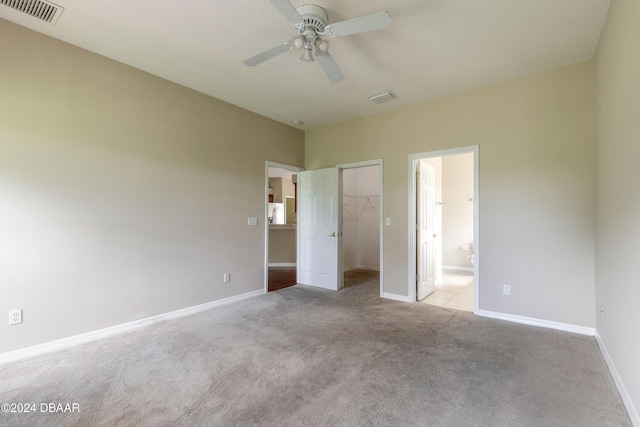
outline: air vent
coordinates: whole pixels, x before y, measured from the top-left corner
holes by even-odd
[[[64,9],[64,8],[47,1],[39,0],[0,0],[0,4],[10,7],[20,12],[24,13],[48,23],[55,24],[59,18]]]
[[[387,91],[376,95],[374,95],[368,98],[371,102],[376,104],[380,103],[396,98],[396,96],[393,92],[389,91]]]

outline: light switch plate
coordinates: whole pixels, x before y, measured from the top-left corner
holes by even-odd
[[[251,226],[257,226],[258,224],[258,219],[255,217],[249,217],[248,220],[248,225]]]

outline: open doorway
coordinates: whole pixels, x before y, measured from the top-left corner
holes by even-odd
[[[410,202],[411,224],[411,242],[412,262],[410,274],[416,281],[410,285],[409,295],[412,300],[464,311],[477,312],[479,299],[478,268],[478,231],[478,147],[465,148],[410,155],[411,189],[413,196]]]
[[[342,259],[344,287],[363,285],[375,287],[381,290],[381,258],[382,214],[381,210],[382,188],[381,165],[379,161],[346,165],[341,165],[342,176]]]
[[[334,167],[305,171],[298,174],[298,269],[297,283],[333,290],[341,290],[345,285],[345,278],[343,250],[345,239],[343,227],[344,210],[348,211],[347,216],[354,219],[354,223],[351,227],[352,231],[359,229],[355,219],[365,211],[367,217],[375,218],[375,225],[365,226],[370,235],[361,234],[362,239],[358,239],[358,233],[347,232],[347,241],[352,251],[347,256],[348,272],[364,267],[369,272],[374,271],[377,277],[375,283],[379,285],[380,296],[383,296],[383,245],[382,222],[383,189],[382,185],[383,164],[381,159],[340,165]],[[343,188],[344,173],[352,169],[361,169],[373,166],[371,171],[363,172],[362,179],[356,178],[360,183],[348,184],[347,189]],[[363,244],[359,240],[365,241],[372,238],[379,250],[360,250]],[[363,257],[357,256],[360,251]]]
[[[265,293],[296,285],[297,243],[297,206],[296,191],[297,173],[303,169],[271,162],[267,162],[266,168],[265,229]]]

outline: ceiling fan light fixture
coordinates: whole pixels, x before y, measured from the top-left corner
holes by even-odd
[[[306,41],[305,40],[303,37],[295,37],[293,40],[293,44],[296,48],[300,48],[303,47]]]
[[[329,42],[324,40],[319,37],[314,41],[314,45],[316,52],[316,54],[323,54],[327,52],[329,48]]]
[[[300,60],[307,62],[317,61],[328,78],[333,83],[339,83],[344,79],[344,75],[328,50],[331,44],[323,38],[330,37],[345,36],[373,31],[388,27],[391,23],[391,16],[385,11],[329,24],[326,10],[319,6],[311,4],[305,4],[295,8],[290,0],[269,0],[272,4],[289,22],[293,27],[295,35],[292,39],[256,55],[243,61],[246,66],[253,67],[296,47],[304,49]],[[1,1],[19,1],[17,0],[0,0]]]
[[[397,96],[396,94],[389,90],[389,91],[374,95],[368,98],[372,103],[376,104],[391,100],[392,99],[396,98]]]
[[[301,55],[300,60],[307,62],[313,62],[314,60],[312,53],[312,50],[306,46],[305,47],[302,56]]]

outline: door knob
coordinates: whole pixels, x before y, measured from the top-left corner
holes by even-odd
[[[336,237],[337,233],[336,235],[336,232],[334,232],[328,235],[330,237]]]

